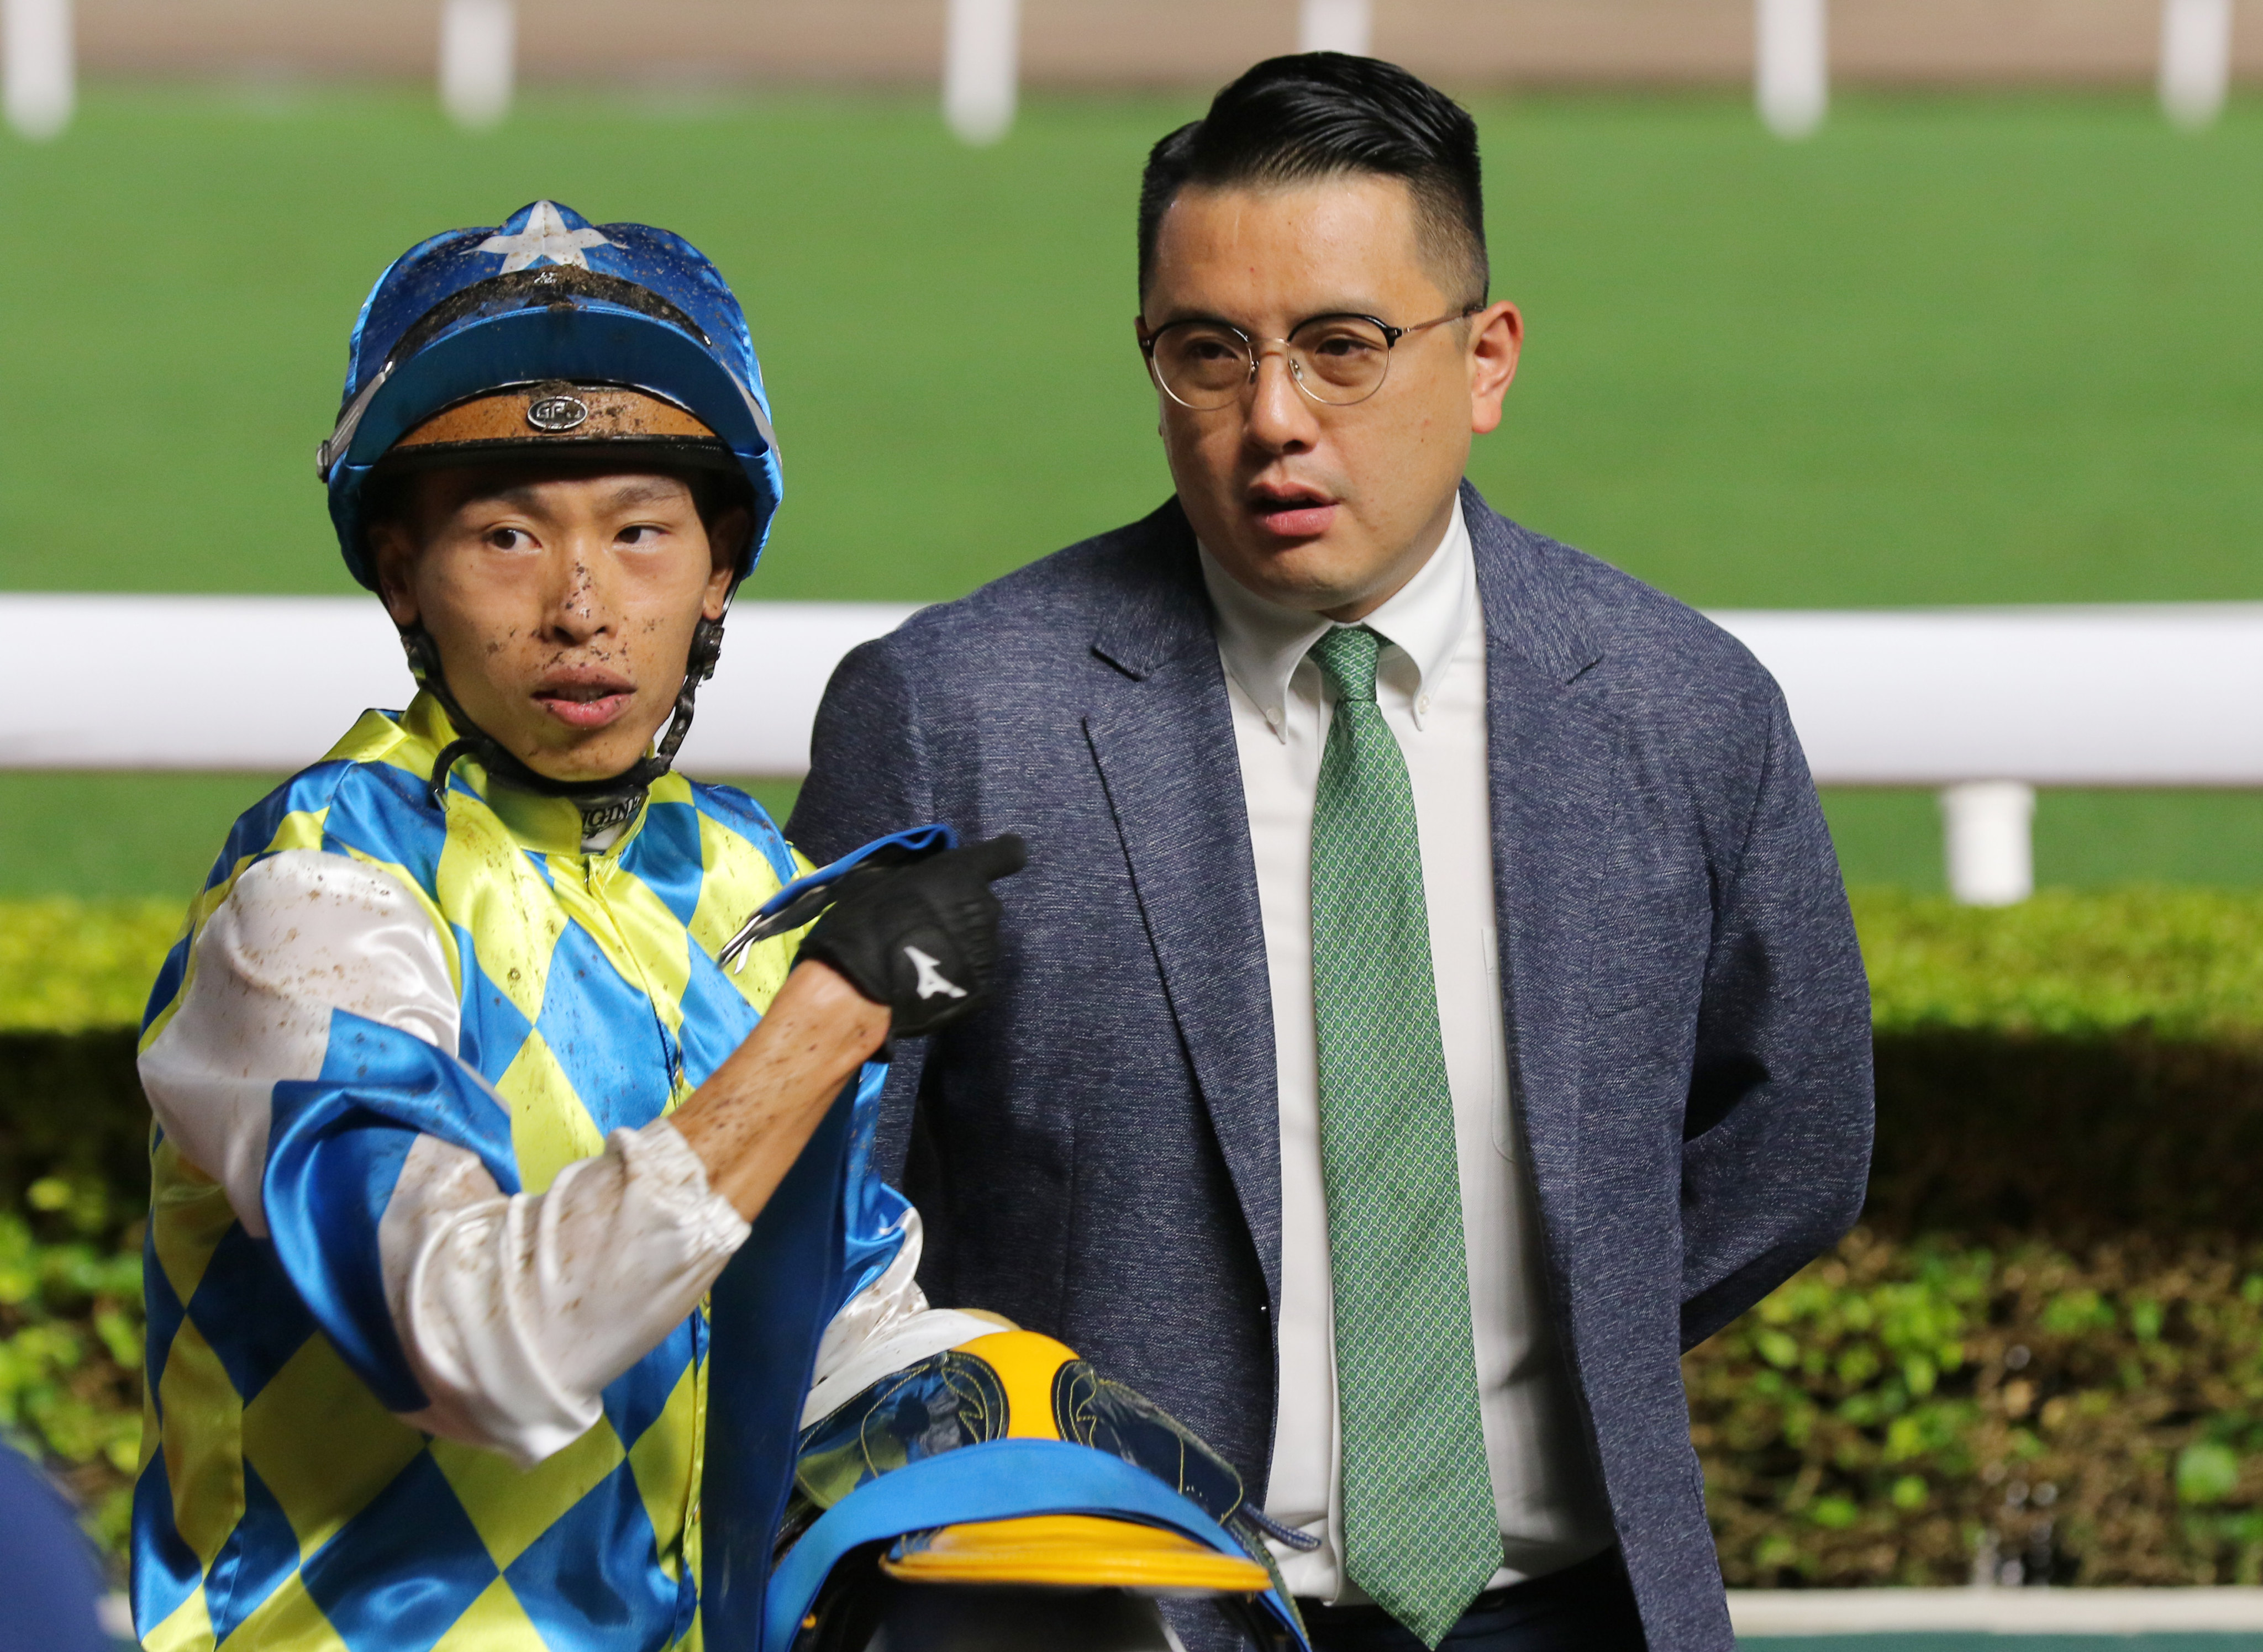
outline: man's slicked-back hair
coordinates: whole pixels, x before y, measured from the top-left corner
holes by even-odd
[[[1481,304],[1489,285],[1477,127],[1468,112],[1444,94],[1392,63],[1335,53],[1316,52],[1269,59],[1255,65],[1217,95],[1204,119],[1182,126],[1153,145],[1143,176],[1139,220],[1139,280],[1143,296],[1152,278],[1160,220],[1182,187],[1283,186],[1342,175],[1365,174],[1405,179],[1413,197],[1422,250],[1452,297]]]

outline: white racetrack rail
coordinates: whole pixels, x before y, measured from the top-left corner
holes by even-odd
[[[0,714],[0,768],[187,769],[292,772],[320,756],[366,707],[401,707],[414,691],[394,628],[375,598],[12,595],[0,595],[0,633],[11,637],[11,677],[25,687]],[[729,614],[721,666],[699,695],[698,718],[681,759],[692,775],[792,776],[806,772],[814,711],[833,668],[851,646],[891,630],[915,610],[900,604],[741,602]]]
[[[1739,1639],[1943,1632],[2099,1636],[2173,1633],[2235,1633],[2263,1631],[2263,1589],[2241,1587],[2192,1588],[1880,1588],[1842,1590],[1730,1591],[1730,1614]]]
[[[1754,652],[1782,684],[1812,772],[1825,784],[1925,786],[2005,780],[2061,786],[2263,786],[2263,602],[1894,610],[1732,610],[1712,616]],[[12,692],[0,718],[0,768],[293,770],[329,747],[364,706],[401,706],[410,690],[392,628],[374,598],[23,595],[0,595],[0,633],[11,638]],[[690,774],[792,776],[806,772],[811,719],[832,669],[849,647],[893,629],[915,610],[906,604],[741,602],[731,613],[721,667],[705,690],[683,762]]]

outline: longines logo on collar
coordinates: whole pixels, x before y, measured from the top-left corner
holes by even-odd
[[[548,433],[562,433],[578,428],[590,416],[589,406],[577,397],[566,394],[553,394],[531,401],[525,411],[526,421],[533,428]]]
[[[584,836],[589,836],[625,823],[633,819],[644,804],[645,793],[640,790],[624,794],[577,800],[581,814]]]

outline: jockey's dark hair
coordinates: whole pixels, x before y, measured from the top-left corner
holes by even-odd
[[[1139,278],[1143,296],[1153,276],[1157,238],[1165,213],[1183,187],[1279,186],[1343,175],[1373,175],[1404,179],[1413,195],[1422,251],[1450,297],[1471,305],[1483,303],[1489,285],[1477,128],[1470,114],[1453,100],[1395,64],[1335,53],[1318,52],[1270,58],[1255,65],[1217,94],[1205,116],[1173,132],[1153,146],[1143,177],[1139,214]]]

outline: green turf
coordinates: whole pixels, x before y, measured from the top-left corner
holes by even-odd
[[[946,139],[926,99],[775,97],[668,108],[618,97],[536,95],[496,133],[456,133],[415,93],[328,90],[294,101],[96,89],[61,142],[0,148],[0,589],[343,591],[310,457],[330,422],[351,313],[382,262],[425,233],[495,218],[536,194],[680,227],[715,255],[746,300],[776,400],[790,494],[754,598],[941,598],[1150,507],[1168,488],[1131,329],[1132,206],[1145,146],[1197,107],[1191,98],[1036,100],[1007,143],[972,152]],[[2263,217],[2252,210],[2263,105],[2246,102],[2203,137],[2173,133],[2139,98],[2070,97],[1845,100],[1811,143],[1768,141],[1738,98],[1482,98],[1497,289],[1525,303],[1531,343],[1504,430],[1479,445],[1472,473],[1498,505],[1700,603],[1775,606],[2256,597],[2263,509]],[[2263,807],[2245,800],[2068,798],[2043,808],[2037,850],[2046,879],[2252,882]],[[111,888],[135,829],[160,836],[218,812],[225,781],[104,783],[146,825],[111,839],[25,819],[10,803],[65,782],[0,779],[9,848],[0,888]],[[1923,884],[1939,878],[1930,802],[1890,794],[1833,802],[1851,872]]]
[[[2211,791],[2043,790],[2038,794],[2034,834],[2036,877],[2041,885],[2093,889],[2133,882],[2244,886],[2263,884],[2263,794]],[[1945,886],[1940,815],[1934,793],[1898,790],[1832,789],[1823,799],[1842,864],[1851,883],[1898,884],[1912,890],[1938,891]]]
[[[553,195],[600,220],[640,217],[682,229],[715,256],[746,304],[776,403],[790,500],[752,597],[948,597],[1058,544],[1149,508],[1167,489],[1131,331],[1128,202],[1143,145],[1182,112],[1162,105],[1037,110],[1012,144],[976,153],[949,141],[923,101],[788,102],[667,117],[625,101],[533,100],[498,133],[465,137],[412,96],[340,93],[269,112],[191,94],[95,95],[68,138],[48,148],[0,143],[0,309],[15,320],[0,339],[0,588],[343,591],[311,457],[336,413],[348,330],[365,291],[388,258],[437,229],[495,220],[535,195]]]

